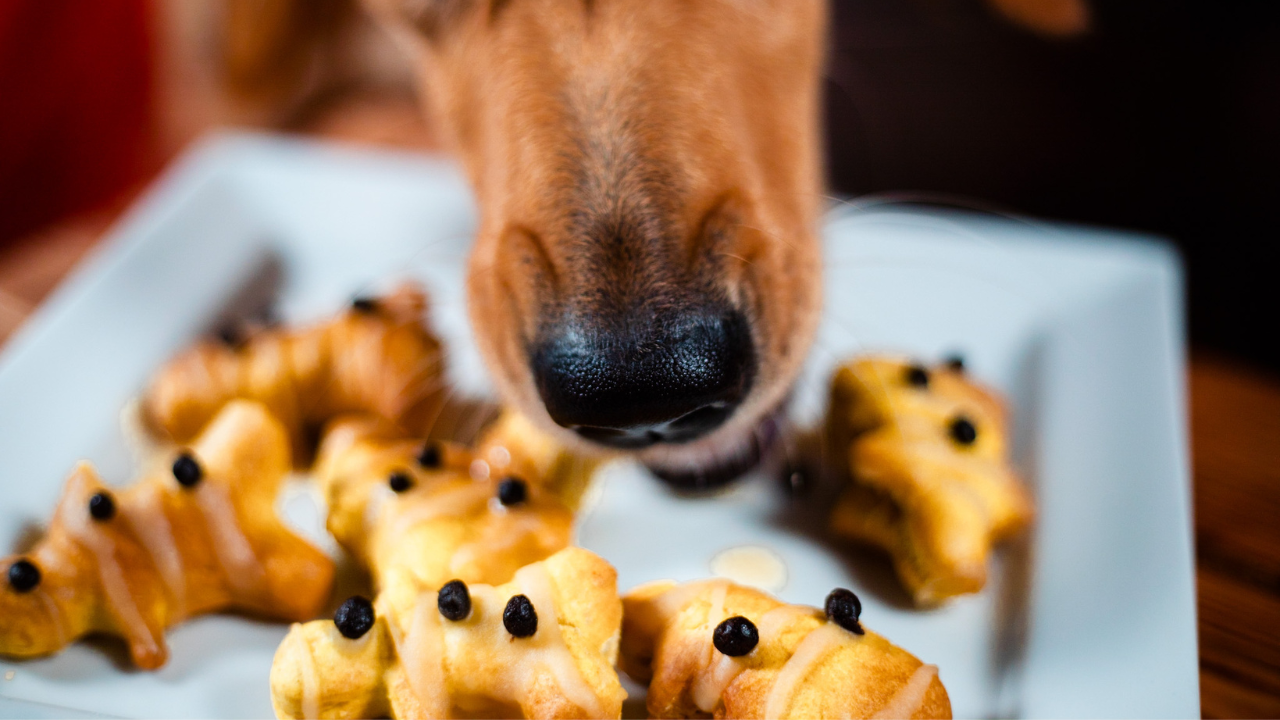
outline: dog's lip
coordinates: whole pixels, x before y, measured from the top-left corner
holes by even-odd
[[[697,492],[717,489],[726,485],[759,465],[777,442],[781,420],[781,408],[764,414],[753,424],[714,433],[706,439],[688,444],[661,444],[640,452],[636,457],[661,479],[679,490]]]
[[[633,450],[642,450],[659,444],[676,445],[691,443],[715,431],[734,411],[736,406],[725,402],[719,402],[706,405],[668,422],[631,428],[619,428],[582,425],[572,426],[568,428],[591,442],[618,449]]]

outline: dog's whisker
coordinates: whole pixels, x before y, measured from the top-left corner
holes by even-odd
[[[746,265],[754,265],[754,262],[737,254],[728,252],[718,252],[714,253],[721,256],[730,257],[740,261],[741,262]]]

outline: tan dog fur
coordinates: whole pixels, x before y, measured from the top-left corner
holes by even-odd
[[[433,131],[463,162],[475,190],[482,216],[469,269],[469,307],[481,350],[504,401],[571,443],[578,439],[552,423],[537,394],[529,364],[529,347],[540,325],[555,322],[555,308],[603,295],[617,303],[677,305],[683,287],[711,288],[748,316],[758,366],[752,390],[731,420],[701,441],[682,447],[658,444],[641,458],[662,465],[684,465],[729,454],[786,394],[810,345],[820,308],[820,259],[815,230],[822,206],[819,109],[827,1],[813,0],[362,0],[410,53]],[[227,0],[232,5],[259,8],[230,18],[293,18],[293,22],[242,22],[232,29],[253,37],[234,47],[286,45],[291,31],[301,45],[328,34],[322,27],[342,12],[297,12],[298,0],[273,0],[294,10],[266,13],[258,0]],[[1050,35],[1076,35],[1088,28],[1086,0],[988,0],[996,11],[1028,28]],[[234,53],[234,57],[264,59],[237,65],[239,76],[276,72],[285,52]],[[612,234],[622,239],[615,251],[599,251]]]
[[[646,2],[523,0],[502,3],[369,1],[373,9],[416,54],[429,114],[466,168],[478,196],[482,217],[469,268],[469,310],[481,349],[505,401],[554,429],[533,385],[526,348],[550,306],[622,288],[619,303],[681,290],[684,285],[712,286],[748,315],[760,364],[756,387],[733,419],[707,439],[713,443],[744,433],[781,400],[807,351],[820,307],[819,255],[815,230],[821,207],[818,113],[825,7],[821,0],[745,3],[722,0],[694,3],[664,0]],[[644,238],[591,264],[582,259],[608,240],[593,235],[601,227]]]

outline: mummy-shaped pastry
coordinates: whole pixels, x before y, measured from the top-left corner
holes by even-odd
[[[858,597],[846,590],[835,590],[827,598],[825,611],[810,607],[785,604],[762,592],[720,579],[679,585],[666,581],[643,585],[624,596],[624,623],[621,648],[621,667],[637,681],[648,685],[648,711],[652,718],[950,718],[949,698],[937,675],[937,670],[861,626]]]
[[[89,464],[82,464],[72,472],[45,537],[28,553],[0,561],[6,580],[0,587],[0,654],[21,658],[53,653],[82,635],[95,631],[123,637],[134,663],[149,670],[164,665],[168,653],[163,634],[166,628],[195,615],[229,608],[289,621],[314,617],[329,596],[333,574],[332,560],[285,527],[274,513],[277,493],[291,465],[285,429],[259,404],[241,401],[228,404],[188,450],[177,451],[170,463],[118,492],[105,488]]]
[[[618,718],[625,694],[614,671],[622,609],[616,590],[616,573],[608,563],[586,550],[570,548],[518,570],[510,583],[498,586],[451,582],[438,591],[427,590],[405,602],[391,602],[384,594],[374,604],[359,598],[348,600],[331,620],[295,625],[277,651],[271,674],[272,701],[278,718],[443,718],[447,717]]]
[[[977,592],[986,582],[988,557],[994,544],[1025,528],[1034,514],[1030,496],[1008,463],[1005,408],[993,393],[967,380],[959,363],[927,368],[892,359],[870,358],[853,361],[839,369],[833,381],[828,427],[837,462],[852,480],[832,514],[832,527],[838,534],[879,545],[889,552],[901,579],[918,604],[930,606],[958,594]]]
[[[541,474],[561,467],[540,454],[530,457],[521,446],[499,444],[500,435],[487,434],[474,451],[449,443],[408,439],[378,421],[365,418],[339,422],[325,435],[315,472],[329,507],[328,527],[338,541],[369,568],[381,591],[417,593],[424,588],[438,588],[450,579],[495,584],[509,580],[518,568],[549,556],[570,544],[573,515],[563,497],[574,500],[581,487],[577,473],[548,476]]]
[[[226,401],[237,397],[262,401],[288,427],[298,461],[309,457],[306,436],[332,418],[345,413],[370,413],[414,432],[422,432],[440,410],[442,364],[440,343],[424,328],[425,297],[421,291],[408,285],[383,298],[355,300],[350,309],[328,322],[304,329],[276,329],[263,331],[237,347],[212,341],[200,343],[177,357],[162,369],[142,399],[145,419],[154,430],[178,443],[189,442]]]

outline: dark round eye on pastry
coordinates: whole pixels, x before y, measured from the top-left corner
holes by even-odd
[[[388,482],[390,489],[397,493],[402,493],[410,489],[413,485],[413,480],[408,474],[402,471],[395,471],[389,477]]]
[[[951,438],[958,444],[967,446],[973,444],[977,438],[977,430],[973,423],[966,417],[962,415],[952,419],[949,428],[949,433]]]
[[[505,506],[520,504],[526,501],[528,496],[528,491],[527,484],[521,479],[514,477],[508,477],[501,481],[498,487],[497,496],[500,503]]]
[[[99,492],[90,497],[88,507],[90,515],[96,520],[100,521],[104,521],[112,519],[116,512],[115,502],[110,494],[105,492]]]
[[[184,452],[176,458],[172,466],[172,473],[179,484],[189,488],[198,484],[203,476],[203,471],[197,460],[189,453]]]
[[[228,349],[234,350],[238,350],[243,347],[245,340],[242,333],[235,327],[231,326],[224,326],[217,331],[216,336],[219,342]]]
[[[537,632],[538,619],[536,611],[531,602],[526,596],[521,594],[510,598],[503,612],[503,623],[508,632],[516,638],[525,638],[533,635]]]
[[[945,358],[944,361],[945,366],[952,371],[958,373],[963,373],[966,369],[964,357],[959,354],[953,354]]]
[[[431,441],[425,445],[417,458],[418,465],[425,469],[438,469],[442,464],[442,454],[439,445]]]
[[[789,495],[793,497],[798,497],[806,494],[812,485],[807,469],[801,466],[788,464],[784,469],[782,477],[784,488]]]
[[[41,582],[41,574],[37,566],[25,559],[18,559],[11,564],[7,573],[8,582],[15,592],[24,593],[33,589]]]
[[[376,299],[365,297],[357,297],[352,300],[351,308],[356,312],[362,314],[370,314],[378,311],[378,304]]]
[[[341,604],[335,613],[333,619],[335,625],[341,634],[348,639],[357,639],[364,636],[373,626],[375,622],[375,612],[372,604],[368,599],[357,595],[349,598]]]
[[[715,629],[713,635],[713,643],[716,649],[726,655],[733,657],[743,656],[751,652],[759,643],[759,633],[757,627],[747,618],[740,616],[734,616],[723,621]]]
[[[908,385],[919,388],[924,389],[929,386],[929,374],[927,369],[919,365],[912,365],[907,367],[904,373],[904,378]]]
[[[862,609],[860,600],[852,591],[842,588],[835,588],[826,598],[824,608],[828,619],[848,631],[861,635],[865,632],[860,624],[859,620]]]
[[[462,580],[456,579],[447,583],[439,590],[437,602],[439,612],[447,619],[455,622],[463,620],[471,613],[471,600],[467,586]]]

